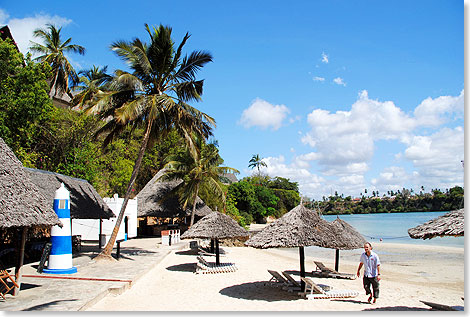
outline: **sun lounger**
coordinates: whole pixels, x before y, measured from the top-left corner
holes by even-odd
[[[7,270],[1,268],[0,273],[0,283],[1,281],[0,288],[0,295],[4,300],[5,298],[4,294],[5,295],[15,288],[19,288],[18,284],[16,282],[13,278],[8,272]],[[12,285],[9,285],[10,282],[7,280],[11,280]]]
[[[298,286],[290,281],[284,277],[278,272],[273,270],[268,270],[268,271],[272,276],[270,280],[267,283],[272,286],[279,287],[290,292],[296,291],[300,291],[300,286]],[[292,277],[290,277],[293,281],[297,283]]]
[[[355,279],[358,277],[354,274],[346,273],[340,273],[335,270],[329,268],[325,266],[322,262],[316,261],[314,261],[314,262],[316,266],[316,270],[312,271],[312,275],[316,277],[329,277],[334,278],[351,279]]]
[[[282,272],[282,273],[290,283],[291,285],[299,290],[301,290],[301,283],[294,279],[290,274],[285,271]]]
[[[234,263],[221,263],[218,265],[212,262],[207,262],[202,256],[198,256],[197,259],[198,259],[198,263],[196,263],[196,269],[195,273],[197,274],[200,273],[204,274],[221,273],[236,272],[238,268],[236,267]]]
[[[332,290],[326,291],[312,280],[309,278],[300,277],[305,282],[306,286],[305,293],[304,291],[303,296],[307,299],[317,299],[340,298],[348,298],[355,297],[359,295],[359,291],[349,290]]]

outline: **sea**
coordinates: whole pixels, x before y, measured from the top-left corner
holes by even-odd
[[[390,243],[432,245],[439,246],[444,246],[464,248],[464,237],[437,237],[430,239],[412,239],[408,234],[408,229],[424,223],[439,216],[446,214],[448,212],[405,212],[401,213],[385,213],[363,214],[333,215],[323,215],[322,217],[329,222],[333,221],[338,217],[351,225],[369,241],[372,243],[381,241]]]

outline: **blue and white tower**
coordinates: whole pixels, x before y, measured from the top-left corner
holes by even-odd
[[[49,257],[47,269],[42,270],[44,273],[55,274],[72,274],[77,272],[77,268],[72,266],[72,245],[71,232],[70,209],[70,196],[69,192],[65,187],[62,182],[60,188],[56,191],[53,208],[63,225],[62,229],[56,225],[51,228],[51,241],[52,245]]]

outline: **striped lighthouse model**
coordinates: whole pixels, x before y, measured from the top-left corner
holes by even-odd
[[[56,191],[53,208],[63,225],[62,229],[56,225],[51,228],[51,242],[52,244],[48,262],[48,268],[43,270],[44,273],[55,274],[72,274],[77,272],[77,268],[72,266],[72,247],[71,232],[70,209],[70,196],[69,192],[65,187],[62,182],[60,188]]]

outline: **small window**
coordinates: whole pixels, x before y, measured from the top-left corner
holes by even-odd
[[[59,200],[59,207],[57,208],[61,209],[65,209],[66,207],[65,208],[66,204],[66,200]]]

